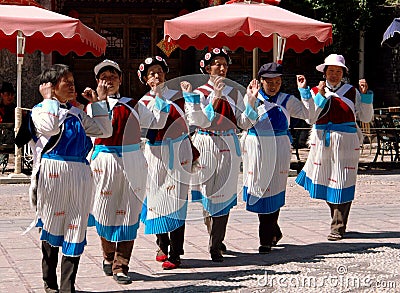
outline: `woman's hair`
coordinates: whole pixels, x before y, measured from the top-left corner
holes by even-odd
[[[348,74],[346,68],[342,67],[341,66],[343,73],[343,77],[347,77]],[[323,75],[325,79],[326,73],[326,72],[328,68],[329,65],[326,65],[323,70]]]
[[[122,73],[114,67],[112,66],[106,66],[102,68],[101,68],[96,76],[96,79],[99,79],[101,73],[106,72],[104,71],[109,71],[111,73],[117,74],[120,78],[122,74]]]
[[[43,70],[39,77],[39,84],[48,83],[46,82],[51,82],[54,87],[58,82],[59,82],[61,78],[68,74],[70,71],[68,66],[63,64],[55,64],[48,68],[44,70]]]

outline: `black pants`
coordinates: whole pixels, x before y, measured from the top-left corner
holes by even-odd
[[[58,288],[56,271],[58,262],[58,257],[59,247],[53,247],[46,241],[42,241],[42,274],[45,287],[57,290]],[[69,257],[63,255],[61,262],[61,270],[60,293],[75,293],[75,283],[80,257]]]
[[[183,255],[184,253],[183,247],[184,241],[185,224],[182,225],[182,226],[168,233],[156,234],[157,239],[156,242],[157,244],[164,253],[164,254],[168,255],[168,248],[170,245],[169,254],[170,259],[174,260],[179,259],[180,255]]]
[[[207,227],[207,230],[210,236],[209,241],[209,250],[211,254],[215,253],[219,253],[223,241],[226,233],[226,229],[229,216],[229,214],[221,216],[215,217],[210,216],[208,212],[204,210],[203,209],[204,222]]]
[[[280,210],[276,210],[278,211],[268,214],[258,214],[259,220],[259,233],[260,245],[265,246],[272,246],[272,242],[274,237],[275,237],[279,238],[282,234],[280,228],[278,224],[278,219]]]
[[[343,236],[345,233],[349,215],[350,209],[352,203],[350,200],[350,202],[339,204],[334,204],[327,202],[330,208],[332,221],[331,224],[331,233],[334,234],[338,234]]]

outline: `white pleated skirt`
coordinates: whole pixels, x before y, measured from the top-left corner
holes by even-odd
[[[78,256],[82,254],[86,243],[86,232],[89,212],[91,207],[91,201],[93,186],[93,180],[89,165],[79,162],[64,161],[42,158],[41,160],[37,193],[38,198],[37,207],[38,226],[42,226],[41,236],[41,240],[46,241],[52,246],[58,247],[62,247],[62,253],[67,256]]]
[[[323,130],[317,130],[313,128],[310,135],[310,152],[304,167],[296,179],[297,183],[305,188],[309,193],[311,198],[321,199],[336,204],[348,202],[354,199],[355,188],[360,150],[359,138],[357,133],[350,133],[335,131],[330,131],[330,141],[329,146],[325,146],[325,138]]]
[[[192,152],[189,137],[176,142],[172,145],[173,155],[173,166],[171,170],[170,166],[170,149],[168,145],[152,145],[146,144],[145,149],[145,156],[148,162],[149,170],[147,180],[146,196],[143,207],[141,219],[145,225],[145,234],[159,234],[173,231],[182,226],[185,222],[187,211],[188,190],[190,182],[192,159]]]
[[[222,136],[202,134],[197,133],[193,139],[193,143],[200,153],[199,164],[192,176],[192,201],[201,201],[204,209],[212,216],[216,217],[228,214],[231,208],[237,204],[237,191],[238,177],[240,170],[241,157],[237,154],[235,141],[233,135]]]
[[[291,155],[291,144],[288,135],[276,136],[263,136],[247,135],[244,142],[243,153],[243,198],[246,202],[246,210],[257,213],[273,213],[282,207],[285,202],[285,195],[287,180],[289,172]]]
[[[97,156],[91,163],[91,167],[93,172],[95,187],[93,208],[91,214],[89,225],[91,226],[95,225],[98,233],[102,237],[112,242],[128,241],[136,239],[140,221],[140,215],[146,189],[147,171],[147,162],[141,149],[135,151],[123,152],[121,157],[114,153],[108,153],[100,152]]]

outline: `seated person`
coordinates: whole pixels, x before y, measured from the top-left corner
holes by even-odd
[[[15,108],[16,106],[14,101],[15,99],[15,93],[14,88],[12,84],[8,82],[3,82],[2,85],[0,92],[1,99],[0,100],[0,123],[14,123],[15,117]]]

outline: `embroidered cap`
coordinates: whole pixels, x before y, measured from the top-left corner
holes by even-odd
[[[319,72],[324,72],[325,67],[331,65],[338,66],[342,67],[346,69],[346,72],[348,72],[348,69],[345,64],[345,60],[343,56],[341,55],[335,54],[331,54],[325,58],[324,63],[317,66],[316,65],[316,70],[321,71]]]
[[[231,65],[231,60],[227,52],[224,48],[214,48],[209,52],[205,54],[203,58],[200,62],[200,69],[203,74],[207,74],[207,72],[205,68],[208,65],[213,61],[215,57],[220,56],[224,57],[226,60],[229,66],[230,63]]]
[[[149,57],[145,59],[143,63],[140,64],[137,73],[140,81],[144,84],[146,83],[144,79],[144,78],[147,74],[148,69],[153,65],[155,65],[157,64],[161,66],[165,74],[169,72],[169,68],[166,62],[162,57],[158,56],[153,56],[155,57]]]

